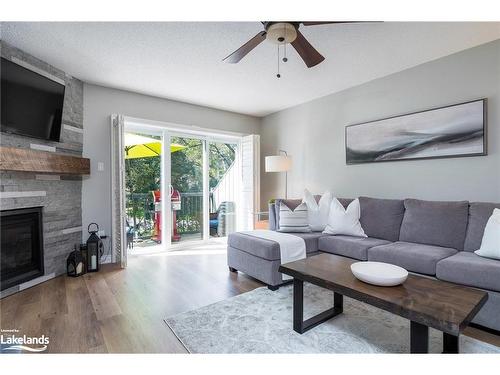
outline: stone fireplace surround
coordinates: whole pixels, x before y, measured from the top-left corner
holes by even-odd
[[[66,259],[75,244],[82,243],[82,177],[78,176],[45,174],[40,174],[29,172],[18,172],[0,171],[0,209],[5,210],[43,206],[44,275],[32,280],[2,291],[0,297],[4,297],[62,274],[66,272]],[[6,43],[1,40],[0,50],[1,56],[26,67],[50,78],[65,82],[66,87],[63,111],[60,142],[48,141],[16,135],[0,133],[0,145],[32,149],[76,156],[81,156],[83,147],[83,83],[60,70]]]

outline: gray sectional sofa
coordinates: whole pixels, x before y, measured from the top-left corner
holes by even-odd
[[[500,204],[491,203],[459,201],[441,202],[411,199],[399,200],[360,197],[361,216],[359,221],[368,237],[364,238],[340,235],[329,235],[318,232],[291,234],[305,238],[307,256],[313,256],[322,251],[360,260],[380,261],[398,265],[411,272],[485,290],[489,295],[488,301],[472,322],[493,330],[500,331],[500,261],[477,256],[474,252],[479,248],[487,221],[495,208],[500,208]],[[275,289],[283,283],[278,269],[280,262],[280,253],[278,243],[240,233],[232,233],[228,239],[228,265],[231,271],[239,270],[267,284],[271,289]],[[269,226],[272,231],[278,229],[279,221],[279,202],[283,201],[291,208],[296,207],[302,200],[278,200],[270,206]],[[338,199],[345,207],[350,203],[351,199]]]

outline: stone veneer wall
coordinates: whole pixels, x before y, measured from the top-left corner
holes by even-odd
[[[33,173],[6,172],[0,171],[0,210],[43,206],[44,264],[46,276],[3,291],[0,295],[5,296],[24,288],[64,273],[66,269],[66,259],[75,244],[79,244],[82,239],[82,178],[78,176],[67,176],[45,175]],[[63,111],[60,143],[4,133],[0,133],[0,145],[48,150],[60,153],[81,156],[83,147],[83,83],[46,63],[6,43],[1,41],[0,50],[1,56],[17,63],[26,64],[32,69],[64,81],[66,86]]]

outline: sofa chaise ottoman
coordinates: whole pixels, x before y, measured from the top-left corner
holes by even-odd
[[[268,285],[269,289],[275,290],[283,283],[282,274],[277,271],[280,265],[280,250],[279,243],[271,240],[256,237],[243,233],[236,232],[229,235],[228,240],[228,265],[231,272],[241,271],[263,282]],[[292,233],[304,239],[306,247],[306,255],[310,256],[318,254],[318,239],[323,236],[321,232],[313,232],[309,233]]]
[[[313,256],[322,251],[363,261],[380,261],[402,266],[410,272],[488,291],[488,300],[472,322],[496,331],[500,331],[500,260],[488,259],[479,256],[474,253],[480,246],[486,224],[494,209],[500,207],[499,203],[457,201],[441,202],[412,199],[398,200],[360,197],[361,224],[368,237],[364,238],[341,235],[330,235],[319,232],[303,233],[289,233],[305,239],[307,256]],[[278,271],[280,263],[280,253],[278,243],[239,233],[232,233],[228,239],[228,265],[231,271],[241,271],[263,282],[274,290],[283,283],[281,275]],[[279,227],[279,203],[282,201],[292,209],[299,205],[301,200],[278,200],[270,205],[269,228],[276,231]],[[338,200],[346,207],[350,203],[349,199]]]

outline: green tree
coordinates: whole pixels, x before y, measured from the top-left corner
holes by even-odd
[[[125,182],[127,192],[134,193],[150,193],[154,190],[158,190],[160,187],[160,178],[161,160],[159,156],[155,157],[132,159],[125,160],[126,177]]]
[[[138,221],[151,222],[151,212],[153,208],[153,198],[152,191],[160,190],[160,177],[161,161],[159,156],[155,157],[132,159],[125,159],[125,166],[126,208],[128,216],[132,218],[133,222],[132,224],[137,230],[139,236],[147,235],[151,235],[149,226],[138,228]]]

